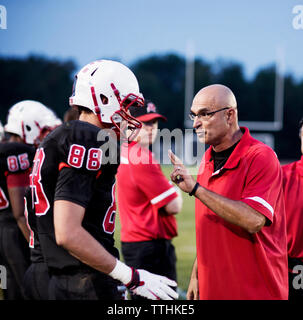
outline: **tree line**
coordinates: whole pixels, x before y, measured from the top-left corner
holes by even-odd
[[[30,99],[39,101],[51,107],[61,119],[68,108],[68,99],[71,94],[74,74],[78,71],[78,67],[73,60],[59,60],[38,56],[30,56],[23,58],[0,57],[0,72],[1,76],[0,89],[0,120],[5,123],[8,110],[14,103],[26,99]],[[273,121],[275,89],[275,68],[274,64],[258,70],[252,79],[245,79],[243,64],[235,62],[228,62],[224,61],[212,63],[207,62],[201,58],[196,58],[194,62],[195,67],[194,84],[194,93],[206,85],[217,83],[223,84],[231,88],[237,98],[239,121]],[[179,128],[184,129],[185,72],[185,57],[172,53],[160,55],[152,55],[145,58],[138,59],[129,66],[138,78],[140,89],[145,98],[152,100],[157,106],[160,112],[168,118],[168,122],[162,125],[170,129]],[[303,80],[296,80],[290,73],[284,76],[284,104],[283,129],[274,133],[275,141],[275,150],[280,159],[295,159],[300,157],[300,142],[298,136],[298,124],[303,115]]]

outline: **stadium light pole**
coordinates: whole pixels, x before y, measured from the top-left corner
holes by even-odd
[[[184,127],[186,128],[190,128],[192,127],[192,123],[188,117],[188,115],[190,111],[191,104],[194,96],[194,86],[195,62],[195,58],[194,45],[192,40],[188,40],[187,42],[186,49],[186,55],[185,76],[185,99],[184,104],[185,102],[184,111]]]
[[[274,121],[276,125],[278,131],[282,129],[283,127],[283,119],[284,97],[284,78],[285,66],[284,51],[282,47],[278,47],[277,50],[277,60],[276,69],[275,90],[275,116]]]
[[[283,120],[284,98],[284,81],[285,63],[284,50],[280,45],[276,51],[275,85],[274,106],[274,117],[273,121],[239,121],[239,125],[248,127],[250,130],[259,131],[268,131],[275,132],[280,131],[283,127]]]

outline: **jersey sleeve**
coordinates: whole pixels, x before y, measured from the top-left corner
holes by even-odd
[[[149,200],[152,205],[158,208],[163,207],[178,196],[177,192],[174,186],[171,185],[168,180],[163,173],[159,164],[154,161],[152,163],[146,164],[141,163],[137,165],[133,165],[132,173],[135,181],[136,181],[138,188],[140,188]]]
[[[7,188],[20,187],[25,187],[29,186],[29,171],[23,171],[25,172],[20,172],[13,174],[9,174],[6,176]]]
[[[268,219],[267,224],[272,222],[275,212],[276,207],[278,204],[278,199],[282,190],[282,174],[280,165],[276,155],[271,149],[266,147],[256,153],[247,171],[247,177],[241,201],[247,204],[254,209],[262,214]]]
[[[55,191],[55,195],[54,200],[64,200],[72,202],[77,204],[85,208],[87,208],[93,194],[93,190],[94,182],[97,178],[97,174],[88,173],[82,170],[78,170],[74,168],[70,167],[63,167],[60,171],[58,177]]]

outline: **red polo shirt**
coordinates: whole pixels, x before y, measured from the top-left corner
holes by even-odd
[[[207,150],[202,161],[198,177],[198,181],[202,186],[227,198],[244,202],[262,214],[268,219],[266,225],[257,234],[250,234],[242,228],[225,221],[209,209],[200,201],[196,198],[196,234],[199,287],[200,299],[226,300],[233,299],[288,299],[288,281],[285,214],[284,207],[282,183],[282,171],[278,160],[273,150],[264,144],[252,138],[247,128],[241,128],[243,136],[224,166],[218,172],[213,172],[214,167],[211,159],[211,147]]]
[[[117,178],[117,189],[119,213],[121,224],[121,241],[128,242],[147,241],[160,238],[165,239],[171,239],[177,235],[177,227],[176,218],[171,215],[167,215],[159,212],[159,209],[164,206],[178,196],[175,187],[171,185],[162,172],[159,164],[148,149],[140,147],[138,143],[133,142],[127,146],[122,146],[121,163],[118,169]]]
[[[303,262],[303,193],[303,155],[300,161],[298,161],[282,166],[283,174],[283,181],[285,200],[285,205],[287,224],[288,252],[289,257],[301,259]]]

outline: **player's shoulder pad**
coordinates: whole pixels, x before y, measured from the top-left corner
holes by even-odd
[[[6,142],[4,143],[0,143],[0,163],[2,170],[11,172],[12,173],[17,173],[29,169],[32,165],[35,153],[35,149],[34,146],[16,142]]]
[[[19,155],[23,153],[27,153],[30,155],[31,155],[35,154],[35,150],[34,146],[22,143],[16,142],[3,142],[5,143],[0,143],[0,155],[5,157],[13,155]]]
[[[117,154],[119,149],[119,146],[116,139],[110,134],[108,130],[101,129],[87,122],[76,120],[65,123],[57,128],[48,135],[43,142],[42,146],[48,143],[49,140],[55,141],[59,151],[63,156],[63,161],[67,161],[70,155],[74,150],[75,156],[79,153],[79,159],[82,154],[86,155],[82,158],[86,161],[88,153],[91,149],[93,153],[97,149],[101,149],[103,156],[109,153],[109,149],[111,150],[110,154],[117,158]]]
[[[69,146],[73,144],[83,145],[89,147],[98,147],[103,143],[100,140],[100,133],[101,129],[87,122],[82,121],[78,120],[74,120],[63,124],[54,130],[46,137],[44,141],[46,142],[51,139],[56,141],[60,144],[64,144]]]

